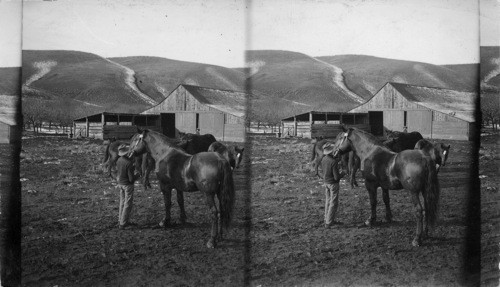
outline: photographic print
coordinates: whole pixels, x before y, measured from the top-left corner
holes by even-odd
[[[498,140],[500,76],[499,0],[431,0],[295,0],[291,1],[227,0],[164,1],[156,0],[45,0],[1,1],[0,24],[11,24],[2,39],[0,75],[0,109],[2,209],[2,283],[6,286],[472,286],[497,286],[499,282],[498,215]]]

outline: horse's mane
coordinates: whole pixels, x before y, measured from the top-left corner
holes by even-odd
[[[363,130],[356,128],[351,128],[361,134],[366,138],[367,142],[374,146],[377,146],[387,150],[390,151],[382,142],[381,140],[376,137],[372,134]]]
[[[158,132],[147,129],[146,131],[155,135],[158,136],[161,141],[166,144],[170,147],[182,150],[178,145],[183,142],[182,141],[181,139],[167,137],[167,136]],[[152,140],[154,141],[157,139],[154,137],[152,137]]]

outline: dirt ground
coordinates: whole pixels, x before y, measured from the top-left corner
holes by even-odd
[[[242,169],[235,172],[237,187],[237,204],[232,228],[217,249],[209,250],[204,246],[209,234],[208,211],[201,193],[189,193],[184,196],[189,224],[165,230],[152,228],[161,220],[163,213],[163,199],[157,188],[145,191],[142,186],[136,185],[134,221],[140,225],[137,229],[120,231],[116,226],[118,209],[118,194],[111,180],[104,175],[99,166],[104,148],[100,140],[72,140],[54,137],[30,138],[23,141],[24,152],[21,167],[23,205],[22,220],[22,262],[24,286],[265,286],[336,286],[341,285],[370,286],[454,286],[460,284],[466,229],[466,214],[471,151],[469,142],[449,141],[452,146],[449,162],[440,172],[441,196],[440,218],[431,238],[418,248],[410,246],[416,227],[409,193],[405,191],[390,191],[394,223],[384,223],[384,209],[379,191],[378,225],[372,228],[357,227],[369,216],[369,200],[361,178],[359,188],[351,189],[342,179],[338,218],[344,225],[330,229],[323,229],[324,196],[321,181],[313,176],[309,165],[311,144],[309,140],[251,136],[252,151]],[[498,244],[499,240],[498,175],[498,135],[487,136],[480,154],[481,192],[482,202],[483,286],[498,286]],[[178,209],[174,198],[172,214],[174,220],[178,220]],[[251,195],[245,184],[251,185]]]

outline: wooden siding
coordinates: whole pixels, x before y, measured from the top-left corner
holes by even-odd
[[[102,139],[107,140],[105,139],[110,139],[114,138],[119,140],[130,139],[137,131],[137,126],[127,125],[106,125],[103,127],[102,134]],[[155,126],[138,126],[139,128],[144,129],[149,129],[154,131],[161,132],[160,131],[159,127]]]
[[[428,110],[411,110],[407,112],[407,124],[408,132],[417,131],[421,133],[423,137],[430,138],[432,135],[432,111]]]
[[[213,135],[216,139],[220,139],[224,138],[224,113],[199,113],[199,122],[200,134],[205,134],[209,133]]]
[[[404,111],[398,110],[388,110],[383,112],[383,123],[385,128],[394,131],[403,131],[404,125]]]
[[[6,124],[2,122],[0,122],[0,143],[15,143],[20,141],[21,139],[21,131],[19,127],[18,126]]]
[[[175,123],[176,129],[180,131],[180,132],[189,133],[196,133],[196,113],[176,113],[175,116]]]
[[[470,138],[469,132],[470,126],[469,128],[469,123],[465,122],[433,122],[432,127],[432,138],[437,139],[441,139],[464,140],[469,140]]]

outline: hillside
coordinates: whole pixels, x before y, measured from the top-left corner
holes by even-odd
[[[341,70],[322,61],[300,53],[285,51],[258,50],[256,51],[247,51],[247,64],[250,68],[250,81],[252,89],[265,94],[272,98],[281,98],[299,104],[307,104],[301,112],[313,109],[316,110],[333,110],[346,111],[365,101],[369,97],[361,97],[348,89],[344,84]]]
[[[406,83],[420,86],[435,87],[467,91],[474,91],[476,88],[476,82],[477,76],[462,73],[448,67],[429,64],[425,63],[381,58],[377,57],[360,55],[342,55],[338,56],[332,56],[318,57],[319,59],[337,66],[344,70],[346,84],[357,93],[366,97],[367,95],[376,93],[386,82],[393,82]]]
[[[480,74],[482,89],[486,89],[492,91],[500,92],[500,47],[496,46],[484,46],[480,48],[480,62],[481,60]]]
[[[233,90],[240,91],[244,91],[245,74],[241,70],[231,69],[213,65],[173,60],[164,58],[154,57],[139,56],[135,57],[108,58],[110,60],[130,68],[136,72],[136,83],[139,88],[158,102],[163,99],[180,84],[184,84],[195,85],[210,88]]]
[[[137,90],[133,81],[133,72],[126,69],[106,59],[94,54],[75,51],[39,51],[25,50],[23,54],[23,68],[22,73],[23,95],[27,97],[40,97],[46,100],[69,103],[71,111],[77,113],[80,106],[86,108],[90,112],[110,111],[123,112],[139,112],[156,103],[157,102]]]

